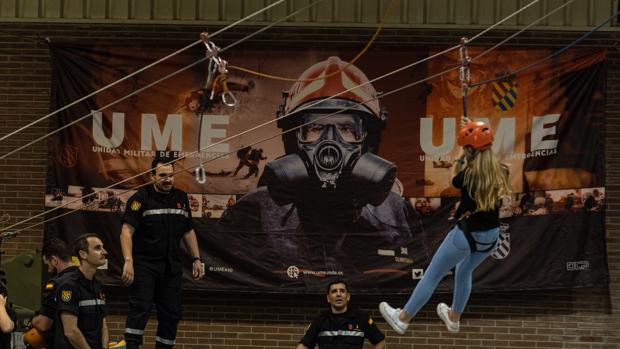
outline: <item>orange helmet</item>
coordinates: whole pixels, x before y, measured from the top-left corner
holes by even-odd
[[[458,132],[457,139],[457,144],[462,147],[465,146],[470,146],[478,150],[483,150],[489,148],[492,144],[494,140],[494,135],[492,130],[488,124],[478,121],[470,121]]]
[[[45,346],[45,341],[43,335],[35,328],[33,327],[29,329],[23,334],[23,337],[24,343],[28,344],[32,347],[37,349],[42,348]]]

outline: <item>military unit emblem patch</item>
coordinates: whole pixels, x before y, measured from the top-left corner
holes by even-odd
[[[64,302],[69,302],[71,300],[72,296],[72,291],[67,290],[63,290],[61,293],[61,300]]]
[[[137,201],[133,201],[130,206],[133,211],[138,211],[140,209],[141,205],[141,203]]]
[[[503,111],[507,111],[514,107],[516,103],[517,99],[517,84],[513,81],[508,81],[504,80],[504,81],[493,82],[492,98],[497,109]]]

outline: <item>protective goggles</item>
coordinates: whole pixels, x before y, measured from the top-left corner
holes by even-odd
[[[336,133],[342,141],[349,143],[357,143],[363,141],[367,135],[362,120],[358,116],[352,115],[332,115],[325,118],[325,114],[313,114],[311,115],[305,115],[302,119],[303,126],[298,129],[297,136],[301,142],[307,142],[311,143],[324,138],[328,130],[332,129]]]

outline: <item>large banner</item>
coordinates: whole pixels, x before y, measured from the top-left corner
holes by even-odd
[[[319,120],[296,131],[291,128],[337,109],[332,106],[286,117],[287,113],[305,102],[329,97],[332,86],[350,88],[441,50],[437,47],[412,51],[368,51],[353,67],[342,63],[356,55],[352,50],[311,48],[293,53],[280,49],[235,49],[224,53],[230,65],[228,84],[238,103],[232,107],[219,103],[205,109],[207,63],[196,65],[118,103],[107,105],[205,56],[198,46],[112,87],[53,117],[52,131],[94,111],[93,115],[55,134],[49,141],[50,163],[46,208],[65,206],[47,215],[46,233],[70,240],[87,231],[101,234],[110,258],[104,277],[105,283],[119,285],[123,260],[119,242],[122,214],[137,186],[148,182],[150,165],[158,150],[181,159],[175,165],[175,186],[189,193],[194,226],[207,267],[206,278],[194,282],[189,275],[190,259],[184,256],[186,289],[321,293],[326,283],[335,278],[345,278],[356,293],[407,293],[423,275],[436,248],[454,223],[453,215],[460,193],[452,186],[453,162],[459,151],[455,137],[463,114],[458,71],[449,73],[402,91],[358,106],[349,103],[378,92],[387,92],[454,66],[458,60],[457,51],[344,94],[333,103],[354,107],[334,117],[332,125]],[[604,223],[604,131],[605,51],[572,50],[521,73],[470,90],[468,116],[491,123],[497,137],[492,149],[509,168],[514,197],[503,200],[501,208],[501,241],[497,250],[474,273],[474,290],[534,289],[600,286],[607,284]],[[174,51],[177,47],[151,42],[118,43],[98,42],[87,45],[51,44],[53,76],[52,109],[56,109],[101,88]],[[552,52],[546,49],[500,49],[471,62],[473,82],[495,78],[542,59]],[[298,83],[255,76],[235,68],[241,67],[295,79],[304,74],[305,80]],[[396,179],[390,191],[387,187],[391,163],[396,167]],[[452,288],[449,274],[439,287],[445,290]],[[204,181],[196,178],[196,168],[204,170]],[[469,54],[474,57],[483,50],[472,47]],[[78,199],[96,191],[90,198]]]

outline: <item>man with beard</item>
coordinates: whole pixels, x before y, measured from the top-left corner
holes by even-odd
[[[129,313],[126,320],[125,337],[128,349],[138,348],[142,344],[144,331],[153,302],[156,304],[158,323],[155,348],[170,348],[175,345],[177,326],[181,318],[181,298],[182,266],[179,256],[181,238],[193,258],[192,269],[194,280],[204,277],[204,267],[200,255],[196,235],[192,226],[192,215],[187,193],[174,187],[174,168],[169,158],[157,157],[152,162],[151,177],[153,184],[141,189],[128,200],[123,222],[120,240],[123,254],[125,260],[123,268],[122,281],[131,287],[129,295]]]
[[[33,328],[44,334],[45,342],[45,349],[54,349],[54,340],[53,331],[49,331],[53,328],[54,320],[56,313],[56,303],[55,293],[59,285],[65,283],[71,276],[79,271],[78,267],[73,264],[70,251],[66,243],[62,240],[58,238],[52,238],[45,241],[42,251],[43,261],[47,268],[48,273],[52,276],[46,284],[43,291],[41,308],[37,315],[34,316],[31,322]]]
[[[356,274],[355,282],[373,283],[372,278],[386,276],[371,272],[377,268],[396,270],[396,274],[410,267],[411,261],[407,256],[405,264],[395,261],[395,256],[406,255],[413,232],[421,231],[421,224],[410,204],[399,195],[391,191],[396,177],[396,167],[390,162],[376,155],[388,115],[380,104],[375,90],[361,70],[337,57],[331,57],[308,68],[285,94],[285,100],[278,110],[278,127],[284,131],[282,138],[286,154],[266,164],[257,188],[247,194],[225,211],[220,221],[220,229],[224,231],[228,240],[238,238],[235,250],[246,248],[252,251],[251,268],[256,271],[250,277],[260,278],[268,275],[268,280],[261,279],[256,282],[272,282],[271,277],[278,274],[287,282],[320,282],[319,278],[299,278],[296,270],[334,271],[340,275]],[[391,252],[390,257],[381,251]]]
[[[323,313],[312,322],[307,328],[304,336],[295,349],[313,349],[317,343],[320,349],[362,349],[364,342],[365,337],[374,345],[374,349],[381,349],[385,348],[385,335],[379,330],[374,321],[367,313],[356,310],[352,310],[347,307],[350,300],[350,293],[348,292],[347,285],[343,280],[338,280],[330,283],[327,287],[327,301],[330,305],[330,310]]]
[[[95,234],[85,234],[78,237],[74,244],[74,251],[80,262],[80,268],[58,286],[55,295],[57,302],[57,311],[54,320],[54,332],[55,348],[72,349],[95,349],[108,348],[108,328],[106,320],[107,312],[102,284],[95,277],[96,270],[107,263],[107,253],[100,238]]]

